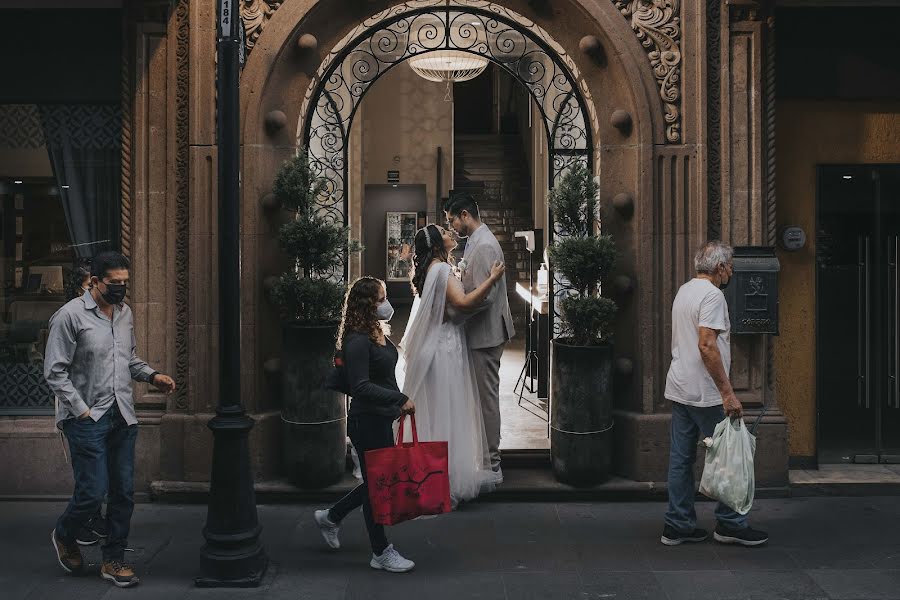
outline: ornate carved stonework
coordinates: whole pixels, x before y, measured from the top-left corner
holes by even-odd
[[[175,146],[175,169],[176,175],[175,204],[176,247],[175,290],[175,345],[176,353],[175,376],[178,386],[175,395],[176,408],[184,410],[188,407],[188,399],[189,333],[188,329],[189,281],[189,120],[189,24],[190,0],[179,0],[174,14],[177,20],[176,33]]]
[[[132,184],[132,137],[133,133],[132,112],[132,93],[130,52],[125,51],[123,55],[121,67],[121,103],[122,119],[121,142],[121,205],[120,210],[121,216],[120,239],[121,252],[126,256],[131,257]],[[129,48],[126,38],[123,42],[123,48]]]
[[[741,0],[730,4],[729,17],[730,22],[753,21],[761,19],[762,15],[760,4],[755,0]]]
[[[680,0],[613,0],[616,6],[627,19],[642,45],[646,49],[651,66],[660,88],[660,95],[665,107],[666,137],[668,143],[677,143],[681,141],[681,115],[680,111],[681,95],[680,68],[682,56],[680,48]]]
[[[720,239],[721,233],[721,111],[720,103],[721,93],[720,87],[721,47],[721,9],[720,0],[707,0],[707,41],[706,46],[707,68],[707,101],[706,105],[707,125],[707,200],[708,206],[707,233],[708,239]]]
[[[776,88],[775,63],[776,59],[775,32],[775,24],[774,17],[769,17],[768,22],[768,29],[766,38],[765,75],[765,148],[766,152],[765,191],[765,200],[767,223],[766,237],[768,245],[776,245],[777,227],[776,211],[777,205],[776,196]],[[771,394],[775,391],[774,344],[773,336],[766,336],[767,340],[766,352],[767,366],[767,393]]]
[[[248,55],[254,46],[257,40],[261,34],[265,25],[271,17],[274,12],[279,8],[282,2],[273,0],[241,0],[240,12],[245,31],[245,41],[246,51]]]
[[[776,127],[775,44],[774,19],[770,19],[768,37],[766,47],[765,70],[765,128],[766,150],[766,170],[765,174],[766,188],[765,197],[767,220],[767,242],[770,246],[776,243]]]

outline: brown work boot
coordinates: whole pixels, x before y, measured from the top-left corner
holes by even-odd
[[[102,578],[110,581],[118,587],[123,588],[131,587],[137,585],[140,580],[136,575],[132,566],[118,560],[104,560],[101,569],[100,574]]]
[[[83,569],[84,563],[79,547],[77,543],[66,544],[59,540],[54,529],[51,533],[51,539],[59,564],[67,573],[74,574],[80,573]]]

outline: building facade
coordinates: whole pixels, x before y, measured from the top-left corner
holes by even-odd
[[[29,49],[12,77],[23,84],[0,94],[0,169],[4,246],[4,352],[0,366],[0,452],[23,457],[0,467],[0,495],[65,494],[72,483],[49,411],[53,400],[38,374],[46,319],[62,302],[64,267],[90,243],[120,249],[134,261],[128,299],[134,310],[139,351],[155,367],[174,376],[180,388],[169,398],[141,385],[135,397],[141,421],[137,486],[148,493],[154,482],[208,482],[212,440],[207,426],[218,400],[218,268],[241,269],[242,402],[257,423],[250,435],[256,480],[282,479],[279,385],[280,320],[265,291],[286,266],[275,236],[285,216],[271,197],[272,180],[281,163],[305,145],[331,185],[329,212],[364,238],[367,187],[394,168],[424,192],[423,212],[432,217],[453,180],[453,154],[437,150],[452,145],[452,121],[418,108],[444,94],[396,68],[438,39],[447,47],[482,54],[527,98],[525,149],[537,231],[547,229],[545,192],[572,160],[588,163],[599,181],[605,231],[615,236],[621,253],[617,273],[616,473],[636,481],[665,481],[668,457],[669,407],[662,394],[670,356],[670,305],[680,284],[692,277],[692,253],[706,238],[720,238],[736,246],[778,246],[782,226],[800,226],[807,240],[797,253],[780,249],[781,336],[733,335],[732,382],[751,418],[767,407],[758,432],[757,479],[761,487],[786,487],[790,461],[807,466],[825,458],[818,442],[823,397],[815,309],[827,288],[817,288],[817,215],[823,208],[815,172],[824,164],[900,163],[900,94],[885,84],[860,95],[849,73],[898,42],[886,35],[873,51],[829,54],[844,69],[810,76],[805,60],[815,42],[795,36],[799,22],[831,18],[831,35],[859,36],[865,23],[841,19],[860,12],[859,3],[769,2],[754,0],[304,0],[236,2],[245,30],[245,60],[241,78],[242,264],[221,266],[217,258],[215,88],[216,1],[210,0],[91,2],[1,11],[22,22],[5,55]],[[56,52],[84,38],[96,47],[94,61],[76,52],[51,69]],[[91,147],[80,172],[66,171],[60,153]],[[872,78],[897,80],[897,65],[873,65]],[[81,134],[52,124],[59,123],[84,122]],[[897,8],[872,7],[888,23]],[[886,408],[878,426],[895,435]],[[782,42],[781,17],[793,28]],[[799,81],[818,82],[818,89],[799,89]],[[395,128],[378,115],[397,116]],[[890,456],[883,443],[873,455]],[[40,80],[43,72],[64,86]],[[350,274],[368,270],[357,261]],[[896,307],[884,317],[896,323]]]

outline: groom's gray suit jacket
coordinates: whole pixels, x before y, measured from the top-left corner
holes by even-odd
[[[493,286],[482,307],[466,323],[466,331],[469,348],[474,350],[497,347],[514,338],[515,332],[508,301],[506,280],[504,276]],[[465,292],[469,293],[490,277],[491,266],[497,261],[504,261],[503,251],[495,237],[486,225],[482,225],[468,237],[463,256],[465,267],[461,278]]]

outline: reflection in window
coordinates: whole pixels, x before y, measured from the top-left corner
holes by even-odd
[[[118,248],[119,215],[121,114],[117,105],[48,105],[0,104],[0,412],[8,414],[36,414],[53,411],[53,399],[43,377],[43,358],[50,316],[81,289],[74,280],[74,268],[99,251]]]
[[[386,212],[387,246],[386,252],[387,256],[387,281],[408,281],[412,267],[412,250],[417,229],[417,212]]]

